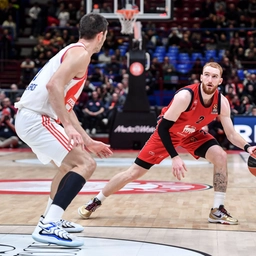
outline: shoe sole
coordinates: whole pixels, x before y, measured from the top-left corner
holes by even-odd
[[[92,213],[92,212],[87,211],[87,213],[86,214],[82,214],[80,209],[81,207],[78,208],[78,213],[81,218],[85,219],[89,219]]]
[[[222,220],[216,220],[209,218],[208,217],[208,222],[213,223],[218,223],[226,225],[238,225],[238,222],[230,222]]]
[[[36,241],[40,243],[51,244],[55,244],[60,246],[73,247],[80,247],[84,245],[84,242],[82,241],[70,242],[60,241],[62,240],[56,241],[57,242],[51,240],[50,242],[49,240],[40,238],[36,235],[32,234],[32,238]]]

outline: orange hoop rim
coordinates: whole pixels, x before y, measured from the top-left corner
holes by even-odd
[[[116,13],[123,15],[126,19],[130,19],[129,20],[133,18],[134,15],[139,13],[139,10],[135,9],[119,9],[121,10],[117,10]]]

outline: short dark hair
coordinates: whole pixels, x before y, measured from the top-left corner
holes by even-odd
[[[95,38],[96,35],[101,32],[105,33],[105,32],[108,28],[108,23],[106,19],[106,18],[99,14],[94,13],[90,13],[83,16],[80,21],[79,28],[79,34],[80,38],[88,39],[89,40]]]

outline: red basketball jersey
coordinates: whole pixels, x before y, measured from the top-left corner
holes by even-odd
[[[184,138],[199,130],[204,126],[208,124],[215,119],[220,112],[220,102],[221,96],[219,91],[217,89],[213,96],[213,100],[211,106],[205,107],[202,97],[200,86],[200,84],[191,84],[193,85],[186,86],[175,93],[177,93],[181,90],[189,90],[192,96],[191,101],[186,111],[182,113],[171,128],[170,131],[173,137],[177,136],[181,138]],[[171,105],[173,100],[172,100],[167,107],[163,108],[160,116],[163,116],[164,114]]]

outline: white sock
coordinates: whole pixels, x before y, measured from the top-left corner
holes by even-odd
[[[63,213],[64,215],[64,211],[61,207],[54,204],[52,204],[49,209],[43,221],[44,223],[55,222],[60,221],[60,218],[61,220]]]
[[[50,197],[49,197],[48,201],[47,206],[43,215],[43,216],[47,216],[46,215],[48,212],[51,205],[53,201]]]
[[[226,193],[222,192],[214,192],[214,203],[213,208],[219,208],[220,205],[224,205],[224,201],[225,199]]]
[[[101,190],[98,195],[97,194],[96,198],[99,199],[102,203],[106,198],[102,192]]]

